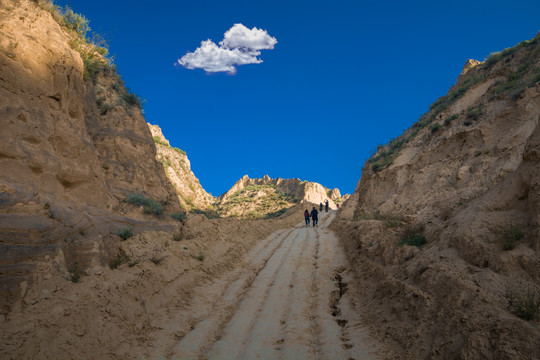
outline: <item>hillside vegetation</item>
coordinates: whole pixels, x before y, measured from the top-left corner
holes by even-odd
[[[280,192],[273,183],[265,185],[249,185],[242,189],[237,191],[224,199],[217,204],[218,210],[220,214],[237,217],[258,218],[270,218],[279,216],[298,203],[299,201],[296,195]]]
[[[485,93],[485,102],[490,103],[506,99],[515,100],[528,88],[534,87],[540,80],[540,68],[536,61],[540,56],[540,35],[530,40],[524,41],[513,47],[492,54],[482,63],[476,62],[468,63],[463,72],[458,78],[456,85],[451,88],[446,95],[438,99],[430,106],[430,110],[426,113],[405,132],[385,145],[378,145],[376,154],[369,159],[371,169],[376,172],[385,169],[391,165],[405,144],[412,142],[423,129],[423,139],[435,134],[442,128],[456,123],[471,126],[481,118],[485,111],[486,104],[479,104],[462,109],[454,107],[449,111],[452,106],[477,84],[493,79]]]
[[[256,179],[251,179],[246,175],[237,181],[231,188],[231,189],[217,199],[215,206],[216,211],[223,216],[230,216],[244,218],[271,218],[279,216],[295,205],[303,203],[318,204],[328,201],[330,209],[337,209],[336,203],[340,203],[346,199],[348,195],[341,196],[339,189],[329,189],[317,183],[305,181],[298,179],[272,179],[266,175],[262,178]]]

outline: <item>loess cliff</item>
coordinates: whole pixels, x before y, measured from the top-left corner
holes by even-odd
[[[129,193],[144,194],[172,211],[180,208],[174,189],[155,157],[156,149],[149,129],[137,104],[137,98],[126,89],[119,77],[104,57],[88,44],[79,45],[80,36],[60,25],[50,10],[50,2],[22,1],[0,1],[0,118],[3,140],[0,144],[0,281],[1,285],[0,314],[8,312],[12,303],[22,295],[33,280],[32,274],[37,262],[54,260],[61,269],[75,271],[105,265],[118,242],[118,237],[112,233],[126,226],[165,229],[168,225],[155,222],[155,217],[142,215],[140,210],[123,202]]]
[[[428,112],[401,136],[382,147],[366,164],[356,190],[333,225],[342,237],[363,292],[359,296],[364,317],[373,327],[374,334],[385,343],[388,358],[435,359],[467,358],[540,359],[540,331],[538,327],[540,296],[540,35],[531,40],[492,55],[484,62],[468,61],[455,86],[433,104]]]

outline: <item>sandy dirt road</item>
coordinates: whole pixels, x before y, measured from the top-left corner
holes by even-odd
[[[146,355],[150,358],[185,359],[374,359],[375,348],[355,314],[347,283],[348,273],[344,254],[336,237],[327,227],[335,215],[331,212],[320,216],[319,227],[307,227],[300,225],[290,229],[277,231],[249,251],[240,266],[209,283],[199,286],[190,302],[170,315],[167,322],[153,336],[156,341]]]

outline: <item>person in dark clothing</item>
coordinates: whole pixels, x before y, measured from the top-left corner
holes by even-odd
[[[311,212],[311,216],[313,223],[313,227],[317,226],[318,220],[318,212],[316,208],[314,206]]]
[[[308,210],[306,209],[304,213],[305,219],[306,227],[309,227],[310,221],[310,214]]]
[[[329,207],[329,203],[328,200],[325,200],[325,212],[328,212]]]
[[[323,203],[321,202],[319,206],[319,211],[322,212],[323,208]]]

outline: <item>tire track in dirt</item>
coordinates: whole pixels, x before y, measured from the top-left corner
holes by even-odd
[[[368,341],[367,333],[356,316],[351,302],[347,297],[347,271],[344,253],[333,233],[326,228],[334,217],[333,212],[321,216],[320,227],[310,228],[299,226],[292,229],[278,231],[256,245],[246,256],[246,260],[235,269],[212,282],[196,288],[197,294],[193,296],[192,302],[178,312],[156,338],[163,335],[168,339],[166,352],[157,343],[153,357],[165,354],[171,359],[370,359],[374,348],[366,345]]]
[[[179,304],[169,319],[154,336],[155,340],[153,348],[145,355],[149,358],[162,358],[165,353],[168,358],[175,358],[175,354],[180,353],[182,358],[196,359],[206,344],[214,341],[220,327],[227,319],[240,301],[245,290],[264,267],[269,259],[294,229],[277,231],[251,249],[245,257],[252,260],[241,263],[236,270],[226,273],[223,277],[202,285],[195,289],[196,293],[189,297],[189,303]],[[211,318],[209,314],[217,315]]]
[[[230,359],[259,358],[263,356],[267,358],[276,358],[274,342],[279,339],[281,331],[279,324],[280,313],[284,308],[283,303],[286,298],[287,289],[294,270],[295,264],[306,248],[305,233],[300,231],[295,231],[293,239],[289,244],[283,244],[273,256],[252,284],[246,297],[242,302],[237,312],[229,322],[223,332],[221,339],[213,345],[208,355],[209,359]]]

